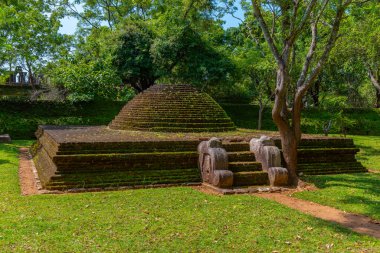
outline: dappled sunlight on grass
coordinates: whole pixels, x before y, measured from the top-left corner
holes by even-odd
[[[362,150],[357,155],[357,159],[368,169],[378,171],[380,172],[380,136],[358,136],[354,135],[352,136],[348,136],[348,138],[353,138],[356,146]]]
[[[301,192],[294,195],[297,197],[319,203],[325,205],[332,206],[345,211],[363,214],[371,217],[380,220],[380,174],[368,173],[362,173],[358,174],[346,174],[332,175],[310,176],[304,178],[304,180],[314,183],[320,190],[307,192],[309,191]]]

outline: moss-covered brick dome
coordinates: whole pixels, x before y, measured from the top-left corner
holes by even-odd
[[[218,132],[235,130],[234,124],[217,102],[211,98],[208,94],[199,91],[189,85],[174,85],[160,84],[151,87],[138,95],[123,107],[121,111],[109,125],[110,129],[127,130],[139,130],[163,132]]]

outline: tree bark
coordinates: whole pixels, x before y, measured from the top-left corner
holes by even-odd
[[[287,132],[281,130],[280,134],[281,138],[282,150],[283,157],[285,161],[287,170],[288,170],[288,184],[293,186],[297,186],[298,184],[297,168],[298,161],[297,148],[298,144],[296,139],[294,133],[290,127]]]
[[[380,108],[380,80],[379,74],[376,75],[372,69],[368,68],[368,72],[371,82],[376,90],[376,102],[375,106],[376,108]]]
[[[320,87],[321,81],[319,77],[314,84],[310,89],[310,94],[312,98],[314,107],[319,107],[319,99]]]
[[[298,138],[295,130],[290,124],[288,120],[288,110],[286,102],[287,91],[287,87],[289,86],[290,79],[285,68],[280,68],[277,72],[276,94],[275,101],[272,111],[272,117],[274,121],[278,128],[281,140],[283,158],[284,158],[288,172],[289,179],[288,183],[292,186],[297,186],[298,182],[298,178],[296,173],[297,169],[297,150],[298,144],[300,137]]]
[[[262,117],[264,109],[264,107],[262,103],[260,103],[259,108],[258,121],[258,125],[257,130],[261,130],[262,126]]]

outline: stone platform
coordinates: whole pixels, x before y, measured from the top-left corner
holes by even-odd
[[[201,183],[201,178],[198,163],[197,147],[199,143],[212,137],[217,137],[223,139],[223,147],[228,151],[229,168],[234,174],[234,186],[268,185],[268,175],[261,170],[261,164],[255,160],[255,156],[249,152],[249,140],[258,137],[263,134],[274,136],[274,133],[267,133],[241,130],[237,131],[210,133],[169,133],[125,130],[114,130],[105,126],[87,127],[70,126],[66,127],[40,126],[36,133],[38,140],[31,150],[42,186],[46,189],[53,190],[64,190],[78,188],[98,188],[153,185],[181,185]],[[306,136],[301,142],[299,150],[299,173],[305,174],[322,174],[366,172],[365,168],[355,159],[355,155],[359,150],[354,145],[351,139]],[[281,145],[278,137],[275,145]]]

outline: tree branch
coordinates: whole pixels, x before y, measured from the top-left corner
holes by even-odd
[[[345,3],[338,7],[336,15],[334,20],[333,27],[331,31],[329,39],[323,52],[316,66],[308,77],[303,86],[298,89],[297,93],[302,93],[300,94],[304,95],[313,82],[319,74],[331,51],[334,46],[339,34],[339,29],[341,21],[347,6],[352,0],[347,0]]]
[[[315,51],[317,43],[317,28],[319,20],[323,13],[329,1],[330,0],[325,0],[320,11],[319,12],[316,18],[312,23],[311,25],[312,39],[305,61],[303,65],[303,66],[299,79],[298,79],[296,87],[299,88],[305,84],[305,80],[311,64]]]
[[[380,91],[380,84],[379,80],[375,77],[375,75],[370,67],[367,67],[368,72],[370,79],[372,83],[375,87],[376,89]]]
[[[253,9],[255,18],[257,19],[260,26],[263,32],[265,38],[273,54],[278,65],[281,66],[285,67],[283,60],[281,57],[272,37],[270,34],[268,27],[261,13],[261,9],[260,5],[259,0],[252,0]]]

